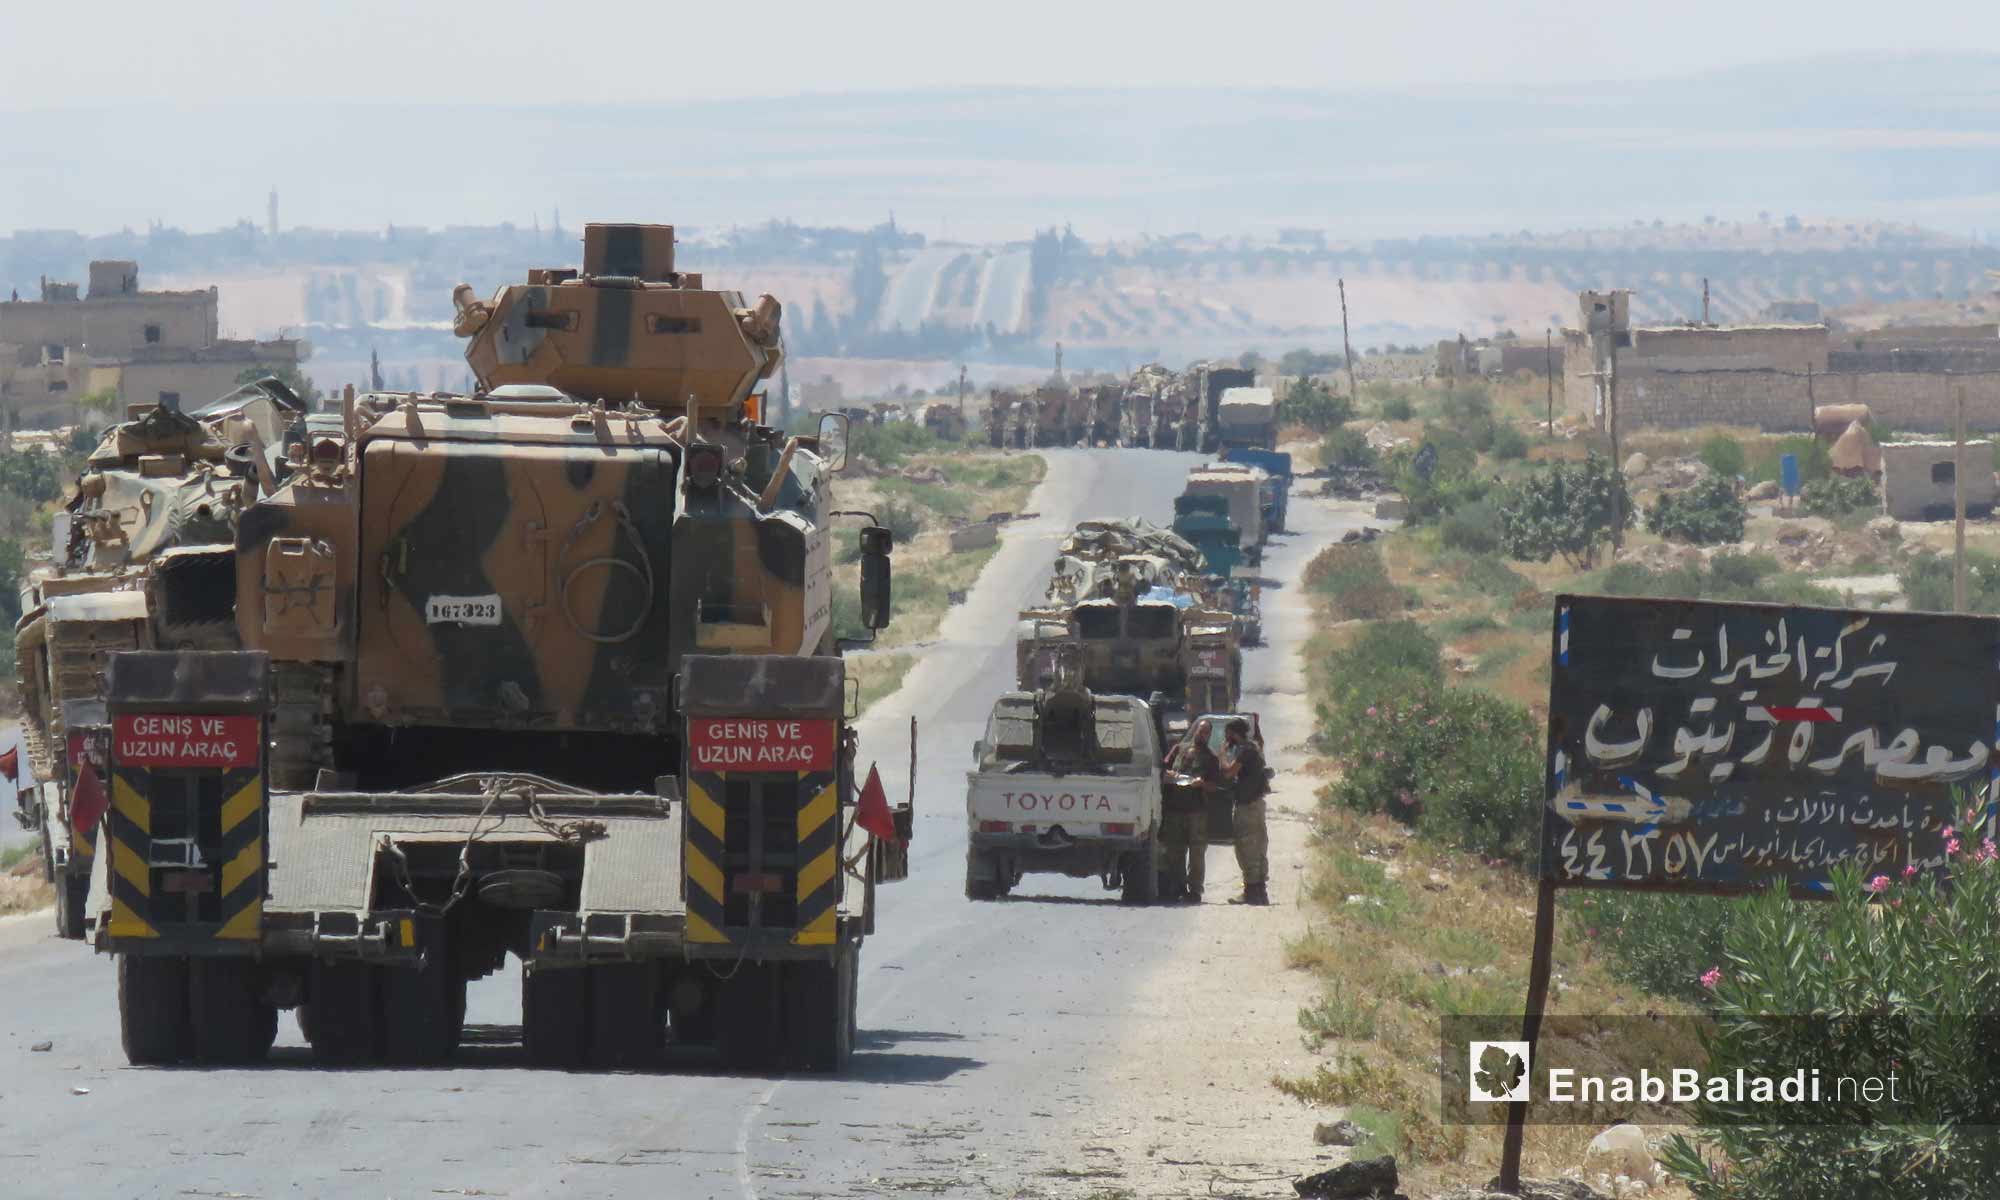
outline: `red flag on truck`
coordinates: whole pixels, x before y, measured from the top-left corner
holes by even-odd
[[[19,745],[0,754],[0,775],[4,775],[8,781],[18,787],[20,781],[19,772]]]
[[[856,824],[876,838],[893,843],[900,843],[877,766],[871,764],[870,772],[860,794],[855,818]]]
[[[79,833],[95,828],[108,806],[106,790],[94,767],[87,759],[79,764],[70,804],[72,828]]]

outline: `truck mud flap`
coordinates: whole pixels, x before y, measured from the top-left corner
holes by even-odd
[[[98,931],[105,948],[200,954],[255,953],[259,946],[268,870],[268,805],[263,722],[269,662],[263,653],[132,651],[112,656],[106,684],[112,729],[106,826],[108,916]]]

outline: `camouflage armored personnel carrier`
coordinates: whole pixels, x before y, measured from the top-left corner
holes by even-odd
[[[1035,411],[1034,433],[1029,444],[1040,447],[1059,447],[1074,446],[1084,441],[1089,425],[1089,398],[1082,392],[1065,384],[1049,384],[1036,389],[1031,398]]]
[[[852,1049],[859,952],[875,918],[874,887],[905,872],[909,811],[857,790],[855,737],[831,604],[832,492],[844,419],[826,417],[817,437],[790,437],[761,423],[753,391],[782,361],[778,301],[710,289],[675,266],[670,226],[587,226],[582,269],[538,269],[485,302],[460,285],[456,326],[480,389],[470,395],[348,394],[334,430],[308,429],[288,475],[242,502],[220,593],[236,649],[170,648],[113,654],[106,688],[112,811],[91,892],[99,948],[117,956],[123,1044],[133,1063],[249,1061],[263,1055],[287,1006],[321,1059],[428,1063],[449,1055],[460,1039],[467,982],[521,959],[524,1045],[534,1063],[648,1065],[706,1047],[730,1064],[838,1070]],[[879,630],[889,619],[889,533],[871,523],[861,531],[861,624]]]
[[[44,866],[56,893],[56,923],[61,937],[84,937],[88,887],[104,803],[101,741],[106,721],[101,681],[110,654],[155,646],[233,648],[233,541],[240,512],[294,471],[284,447],[303,443],[306,407],[282,382],[268,378],[239,390],[192,415],[166,405],[136,408],[104,434],[62,512],[55,518],[49,565],[32,572],[23,584],[16,634],[16,673],[23,704],[23,733],[35,785],[16,794],[22,822],[40,833]]]

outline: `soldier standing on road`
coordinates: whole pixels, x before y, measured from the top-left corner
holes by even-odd
[[[1198,723],[1184,743],[1173,752],[1167,765],[1171,783],[1163,799],[1162,840],[1166,856],[1164,875],[1167,884],[1166,895],[1200,904],[1205,880],[1205,859],[1208,846],[1207,801],[1219,782],[1220,762],[1208,745],[1210,725],[1205,721]]]
[[[1265,905],[1269,903],[1267,890],[1268,878],[1266,808],[1265,799],[1269,791],[1269,771],[1260,748],[1251,740],[1249,722],[1233,718],[1225,727],[1226,742],[1221,764],[1221,778],[1233,785],[1235,850],[1244,885],[1243,895],[1230,903]]]

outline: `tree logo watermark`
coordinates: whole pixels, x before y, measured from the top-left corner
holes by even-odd
[[[1475,1041],[1469,1043],[1468,1093],[1470,1101],[1479,1103],[1526,1102],[1530,1097],[1529,1072],[1530,1044],[1524,1041]]]

